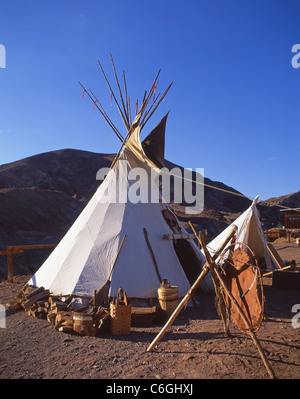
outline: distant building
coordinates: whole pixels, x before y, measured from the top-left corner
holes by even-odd
[[[285,229],[287,233],[288,236],[293,236],[297,237],[300,236],[300,208],[296,208],[292,209],[284,209],[280,211],[283,212]]]

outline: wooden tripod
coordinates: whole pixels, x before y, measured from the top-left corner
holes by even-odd
[[[237,226],[233,226],[233,228],[230,232],[221,246],[212,258],[206,247],[204,237],[200,234],[200,238],[195,234],[196,237],[199,241],[202,247],[206,260],[201,273],[191,288],[182,300],[160,332],[147,349],[147,352],[152,351],[157,343],[159,342],[169,328],[173,323],[196,289],[208,274],[210,271],[214,280],[218,279],[222,287],[236,308],[247,328],[247,333],[251,338],[259,353],[267,370],[269,375],[272,379],[276,378],[274,373],[266,357],[260,344],[251,328],[251,327],[247,319],[239,305],[227,288],[220,275],[215,262],[237,230]],[[193,230],[195,232],[194,227]]]

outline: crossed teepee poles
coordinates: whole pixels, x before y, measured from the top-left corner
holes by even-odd
[[[111,167],[113,167],[128,139],[136,127],[139,126],[141,131],[154,113],[159,105],[164,99],[173,83],[170,84],[161,96],[160,93],[156,96],[156,91],[159,75],[161,70],[159,70],[148,93],[146,90],[140,107],[138,110],[138,99],[136,102],[136,111],[134,120],[132,121],[130,98],[127,92],[127,84],[124,69],[122,74],[124,87],[124,94],[122,92],[112,55],[110,54],[115,78],[120,98],[121,105],[120,105],[112,88],[108,80],[99,59],[98,63],[111,94],[111,99],[113,99],[118,109],[127,132],[125,138],[119,131],[107,114],[98,99],[91,90],[87,90],[80,82],[78,82],[84,91],[83,92],[83,98],[85,93],[86,93],[94,104],[94,110],[96,107],[121,142],[121,146],[115,158],[112,163]]]

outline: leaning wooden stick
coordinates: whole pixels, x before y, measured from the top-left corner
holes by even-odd
[[[125,146],[128,139],[130,135],[130,132],[128,132],[121,145],[118,152],[115,156],[111,164],[110,169],[112,169],[116,163],[119,157],[124,146]]]
[[[242,310],[234,298],[228,290],[219,273],[216,268],[215,266],[214,268],[215,272],[224,290],[236,308],[240,315],[247,328],[247,332],[250,336],[254,344],[258,350],[260,355],[267,370],[269,374],[272,379],[276,378],[274,372],[269,364],[269,363],[258,340],[257,340],[256,336],[252,330],[250,325]]]
[[[94,104],[95,106],[99,111],[112,129],[120,140],[122,142],[124,139],[120,132],[117,129],[104,110],[104,109],[94,94],[91,92],[94,97],[94,99],[80,82],[78,82],[81,87],[83,88],[85,94],[86,92],[87,94]],[[99,103],[100,107],[98,105]]]
[[[146,228],[143,229],[144,233],[145,239],[147,243],[147,245],[151,254],[155,267],[156,272],[160,283],[162,282],[162,279],[159,270],[157,262],[155,257],[154,252],[151,245],[148,237],[148,233],[146,229]]]
[[[129,117],[127,113],[127,109],[124,102],[122,92],[119,83],[116,71],[115,66],[112,55],[110,53],[111,59],[111,60],[113,67],[115,77],[116,81],[119,91],[119,93],[123,107],[125,117],[128,124],[130,127],[129,122]]]
[[[258,350],[260,355],[267,370],[271,378],[276,378],[274,373],[268,362],[267,358],[266,358],[262,348],[254,333],[251,329],[251,326],[243,311],[235,299],[227,288],[214,262],[211,257],[209,252],[206,247],[204,239],[202,239],[201,242],[202,248],[207,262],[213,270],[219,281],[222,287],[236,308],[247,329],[247,332],[250,336],[253,342]]]
[[[221,297],[220,288],[218,283],[218,279],[214,269],[214,264],[206,247],[205,242],[204,236],[201,234],[197,235],[193,225],[192,224],[190,220],[189,223],[193,231],[195,236],[199,243],[204,253],[206,259],[210,267],[210,270],[215,290],[216,295],[218,302],[220,313],[223,323],[225,335],[228,336],[230,335],[229,326],[226,309],[225,306],[224,302]]]
[[[153,350],[156,344],[160,341],[179,314],[184,307],[190,299],[193,293],[210,271],[210,267],[206,261],[201,273],[195,282],[182,300],[174,311],[165,325],[160,332],[147,349],[147,353]],[[221,246],[216,252],[213,257],[214,261],[218,257],[230,240],[235,233],[238,228],[233,224],[232,229],[226,238]]]
[[[122,119],[127,131],[131,130],[130,129],[130,126],[126,119],[126,118],[123,113],[119,105],[114,93],[108,80],[101,65],[99,60],[98,59],[98,63],[102,72],[103,75],[107,83],[111,93],[112,97],[113,97],[118,109]]]
[[[129,122],[129,123],[131,127],[131,118],[129,106],[129,100],[127,92],[127,87],[125,75],[125,71],[123,69],[123,75],[122,73],[124,84],[125,94],[126,106],[126,110],[127,118]]]
[[[165,92],[164,92],[162,96],[150,114],[147,118],[143,123],[141,126],[141,131],[145,125],[154,113],[161,102],[165,97],[171,87],[173,83],[173,81],[168,87]]]

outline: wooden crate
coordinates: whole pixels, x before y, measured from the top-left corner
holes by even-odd
[[[273,272],[273,280],[272,285],[273,287],[278,289],[295,290],[300,291],[300,271],[295,271],[285,270],[283,271],[277,270]]]

